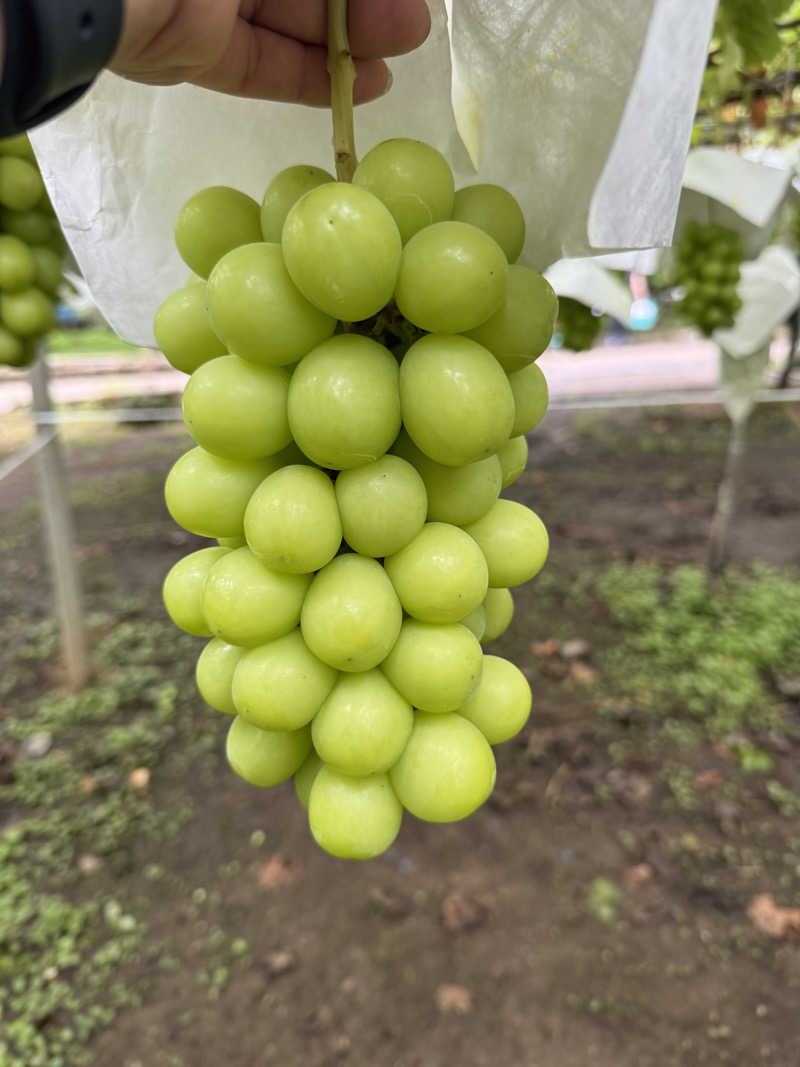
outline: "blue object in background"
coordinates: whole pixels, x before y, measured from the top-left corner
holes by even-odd
[[[57,325],[62,328],[74,328],[78,327],[82,324],[79,315],[67,304],[60,302],[54,308]]]
[[[629,319],[629,326],[632,331],[647,331],[653,329],[659,318],[658,306],[655,300],[650,297],[645,297],[634,301],[631,307]]]

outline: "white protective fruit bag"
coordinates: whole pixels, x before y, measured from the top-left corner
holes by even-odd
[[[355,123],[359,153],[392,135],[419,138],[439,148],[452,163],[459,186],[487,180],[506,186],[519,199],[529,226],[522,261],[541,269],[563,256],[583,256],[597,251],[665,245],[670,241],[716,0],[430,0],[432,27],[428,41],[414,53],[391,61],[395,84],[387,97],[358,109]],[[163,296],[182,283],[187,273],[171,242],[171,225],[182,202],[203,186],[227,183],[259,198],[275,171],[299,162],[332,168],[330,117],[328,111],[231,98],[187,85],[169,88],[142,87],[105,73],[77,107],[33,132],[32,140],[63,229],[100,308],[123,338],[152,345],[152,317]]]
[[[766,248],[757,259],[742,264],[738,290],[742,305],[731,328],[715,330],[713,340],[733,359],[744,358],[769,346],[774,330],[788,318],[800,303],[800,271],[794,251],[777,244]]]
[[[581,302],[587,306],[614,317],[618,322],[625,323],[629,322],[632,300],[630,288],[607,269],[593,259],[561,259],[546,269],[545,276],[559,297],[568,297]]]
[[[705,146],[694,149],[688,154],[676,226],[676,241],[680,239],[683,226],[691,219],[704,224],[712,223],[734,230],[741,235],[746,260],[756,259],[770,241],[792,179],[792,170],[788,162],[779,157],[769,164],[753,161],[727,149]]]

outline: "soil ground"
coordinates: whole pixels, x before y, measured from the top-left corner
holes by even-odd
[[[498,790],[484,809],[460,824],[433,827],[408,818],[391,852],[364,865],[332,860],[314,846],[290,786],[262,792],[236,780],[216,747],[192,756],[176,776],[164,752],[150,762],[149,794],[156,809],[189,812],[179,832],[158,843],[145,834],[123,840],[100,869],[77,880],[78,899],[115,900],[147,925],[141,946],[118,969],[141,1003],[120,1012],[92,1041],[95,1062],[105,1067],[260,1067],[273,1064],[417,1067],[508,1065],[515,1067],[661,1067],[711,1065],[790,1067],[800,1062],[800,946],[789,927],[770,937],[747,917],[752,898],[769,892],[781,906],[800,906],[800,815],[788,805],[779,814],[760,777],[744,775],[729,746],[702,736],[679,757],[693,787],[693,803],[680,805],[663,769],[674,756],[651,745],[653,729],[629,714],[605,673],[619,631],[590,584],[611,562],[656,561],[668,569],[703,561],[728,423],[716,407],[550,416],[532,437],[529,468],[508,494],[536,508],[551,531],[552,553],[544,575],[519,592],[513,626],[490,651],[513,658],[532,680],[535,714],[520,738],[498,750]],[[68,433],[67,447],[88,611],[118,618],[133,600],[140,617],[163,621],[159,586],[169,565],[202,542],[175,529],[160,499],[164,473],[188,442],[176,427]],[[800,564],[800,412],[788,404],[756,413],[732,546],[734,566],[763,561],[795,575]],[[4,483],[0,497],[0,609],[16,634],[51,614],[50,591],[39,538],[32,469],[26,466]],[[788,733],[758,736],[785,791],[800,792],[800,706],[787,697]],[[6,705],[58,684],[53,656],[34,664]],[[10,670],[19,651],[12,636],[3,655]],[[185,662],[173,673],[191,686]],[[178,730],[169,745],[189,744]]]

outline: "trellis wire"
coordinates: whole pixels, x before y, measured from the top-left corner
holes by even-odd
[[[688,390],[683,392],[659,392],[644,394],[598,395],[600,396],[552,398],[547,410],[619,409],[643,407],[710,405],[721,405],[724,400],[719,390]],[[181,409],[176,408],[142,408],[68,412],[43,411],[33,412],[31,420],[35,425],[55,427],[64,424],[97,423],[179,422],[182,418]],[[53,439],[54,431],[50,434],[38,434],[36,438],[0,463],[0,482],[13,473]],[[800,403],[800,389],[763,390],[756,396],[756,403]]]

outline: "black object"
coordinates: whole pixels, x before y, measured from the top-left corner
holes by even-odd
[[[4,49],[0,98],[0,137],[7,137],[27,130],[64,110],[80,98],[113,55],[121,35],[123,16],[123,0],[2,0]]]

